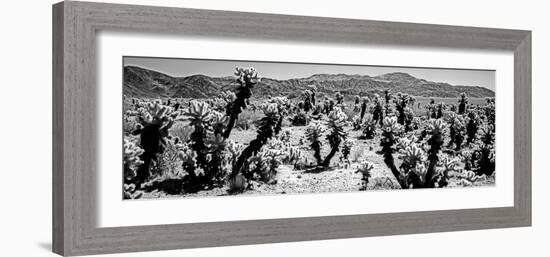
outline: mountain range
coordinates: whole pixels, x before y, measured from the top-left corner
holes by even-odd
[[[317,91],[331,95],[339,91],[349,98],[358,95],[365,95],[382,94],[384,90],[388,89],[392,92],[400,92],[415,96],[430,97],[459,97],[460,93],[464,92],[470,97],[494,97],[494,91],[483,87],[477,86],[451,85],[447,83],[429,81],[401,72],[395,72],[377,76],[338,74],[317,74],[304,78],[282,80],[263,78],[253,88],[254,97],[285,96],[291,98],[299,96],[310,85],[316,85]],[[175,77],[159,72],[135,66],[125,66],[123,73],[123,92],[126,96],[142,98],[174,97],[179,98],[206,98],[215,96],[222,90],[232,90],[239,85],[233,76],[221,77],[212,77],[204,75],[195,75],[184,77]]]

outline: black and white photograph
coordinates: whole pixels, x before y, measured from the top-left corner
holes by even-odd
[[[479,70],[327,64],[141,57],[124,56],[123,65],[123,199],[147,199],[177,197],[202,197],[244,195],[317,193],[434,188],[469,188],[495,185],[495,71]]]

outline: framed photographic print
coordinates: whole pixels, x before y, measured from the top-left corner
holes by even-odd
[[[359,237],[526,226],[531,226],[531,31],[327,18],[67,1],[53,5],[53,251],[64,256]]]

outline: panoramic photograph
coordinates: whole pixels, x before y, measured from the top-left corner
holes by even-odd
[[[142,57],[125,56],[123,60],[123,155],[122,182],[123,199],[154,199],[158,198],[348,192],[379,190],[469,188],[495,185],[495,72],[491,70],[477,70],[301,63]]]

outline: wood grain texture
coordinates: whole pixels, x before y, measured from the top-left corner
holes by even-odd
[[[266,243],[419,233],[526,226],[531,225],[531,33],[527,31],[343,19],[157,7],[66,1],[53,6],[53,231],[53,251],[62,255],[78,255]],[[464,48],[514,51],[515,124],[514,207],[340,216],[183,224],[106,228],[98,228],[96,224],[96,165],[97,161],[96,120],[97,101],[95,33],[100,30],[160,33],[266,40],[283,40],[289,42],[340,43],[358,45],[384,44],[423,47]]]

